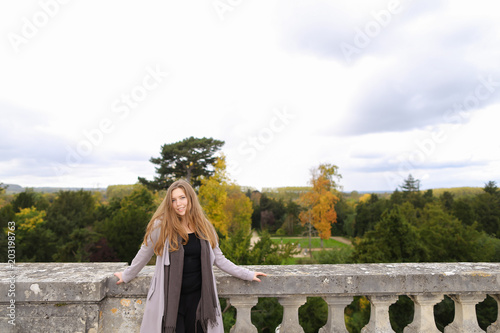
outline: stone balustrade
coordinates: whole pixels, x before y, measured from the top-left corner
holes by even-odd
[[[327,323],[320,329],[320,333],[348,332],[344,321],[344,308],[352,302],[354,296],[366,296],[371,304],[371,315],[369,323],[363,328],[362,333],[393,332],[389,320],[389,305],[394,304],[400,295],[407,295],[414,301],[415,309],[413,322],[404,329],[405,333],[423,333],[438,332],[434,319],[433,307],[447,295],[455,302],[455,317],[453,322],[445,328],[445,333],[472,332],[484,332],[478,325],[475,306],[489,295],[500,303],[500,263],[407,263],[403,264],[304,265],[278,266],[251,266],[250,269],[266,272],[268,276],[262,278],[262,283],[243,281],[216,270],[216,278],[220,297],[227,298],[237,311],[237,320],[231,332],[243,333],[258,332],[251,321],[251,309],[261,297],[276,297],[283,308],[283,316],[279,331],[283,333],[304,332],[299,323],[298,309],[305,303],[308,296],[321,297],[326,301],[329,311]],[[143,314],[146,296],[154,268],[150,266],[145,267],[138,277],[126,284],[117,285],[113,272],[121,271],[126,267],[126,263],[18,263],[12,271],[7,264],[0,264],[0,332],[83,332],[87,333],[138,332]],[[487,333],[500,332],[500,324],[498,320],[487,329]]]

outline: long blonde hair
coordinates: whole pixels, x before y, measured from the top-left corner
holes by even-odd
[[[183,244],[187,243],[189,236],[182,225],[183,219],[194,228],[195,233],[198,238],[208,240],[213,249],[218,243],[218,237],[213,226],[205,215],[195,192],[190,183],[184,180],[175,181],[168,189],[166,196],[153,215],[147,226],[143,242],[147,247],[152,231],[156,228],[160,227],[160,234],[158,240],[154,246],[154,254],[162,256],[165,242],[168,239],[171,252],[179,250],[178,237],[180,235],[184,241]],[[172,192],[176,189],[182,189],[188,200],[188,207],[184,216],[179,216],[175,211],[172,205]],[[160,226],[156,225],[155,220],[161,220]]]

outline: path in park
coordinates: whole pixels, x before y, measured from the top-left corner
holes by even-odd
[[[330,237],[335,240],[348,245],[352,245],[352,242],[348,239],[342,237],[336,236]],[[251,246],[252,246],[260,239],[257,232],[255,231],[254,230],[251,239]],[[297,237],[297,239],[301,238],[303,237]],[[290,238],[292,238],[291,236]]]
[[[342,237],[336,236],[335,236],[331,237],[331,238],[340,242],[348,245],[352,245],[352,242],[348,239]]]
[[[251,239],[251,246],[252,246],[261,238],[258,235],[256,231],[253,231]]]

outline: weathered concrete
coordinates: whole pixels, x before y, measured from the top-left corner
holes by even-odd
[[[330,309],[335,309],[335,297],[341,298],[363,295],[375,300],[409,294],[414,299],[425,300],[414,296],[422,295],[435,299],[445,295],[464,295],[452,298],[459,301],[458,309],[472,309],[475,301],[483,298],[487,294],[500,295],[500,263],[423,263],[416,264],[319,265],[275,266],[251,266],[250,269],[266,272],[268,276],[262,278],[262,283],[243,281],[216,270],[216,278],[220,297],[233,299],[242,315],[242,323],[248,321],[248,309],[255,303],[256,297],[277,297],[289,309],[282,327],[288,325],[299,332],[296,321],[295,308],[306,296],[321,296],[328,300]],[[153,273],[154,266],[146,266],[137,278],[126,284],[117,285],[113,273],[125,269],[126,263],[18,263],[12,273],[7,264],[0,264],[0,332],[138,332],[144,309],[146,295]],[[465,315],[454,322],[449,331],[460,329],[460,325],[474,325],[474,318]],[[332,315],[331,319],[321,332],[334,332],[334,324],[340,319]],[[8,323],[12,314],[11,300],[15,300],[15,327]],[[420,311],[428,317],[432,308],[426,304]],[[384,323],[385,319],[379,322],[374,318],[367,330]],[[415,323],[412,327],[426,327],[425,323]],[[15,284],[11,286],[10,279],[15,272]],[[14,286],[15,297],[8,296]],[[376,310],[385,318],[384,310]],[[335,311],[341,313],[341,307]],[[376,301],[371,306],[378,306]],[[249,327],[248,332],[255,331]],[[470,298],[471,302],[463,303]]]

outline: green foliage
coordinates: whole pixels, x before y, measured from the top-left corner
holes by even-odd
[[[455,312],[454,309],[455,309],[454,302],[449,297],[445,295],[443,301],[442,301],[434,306],[434,315],[436,323],[436,327],[443,333],[445,327],[450,324],[453,320]]]
[[[230,305],[229,301],[227,299],[221,298],[219,300],[221,305],[223,322],[224,330],[225,333],[229,333],[231,328],[235,324],[236,320],[236,309]]]
[[[220,248],[227,258],[238,265],[260,265],[264,264],[271,265],[277,265],[282,264],[292,257],[296,252],[296,247],[291,244],[275,244],[271,239],[269,233],[263,232],[259,240],[252,247],[251,242],[252,232],[248,233],[241,229],[228,238],[221,237],[220,242]],[[281,321],[282,315],[282,308],[276,298],[260,298],[257,305],[252,310],[252,321],[257,328],[259,332],[265,332],[272,333]],[[233,323],[232,312],[224,315],[224,322]],[[225,324],[225,329],[229,328]]]
[[[49,206],[49,201],[42,193],[34,192],[33,189],[28,188],[23,192],[19,193],[14,196],[14,200],[11,203],[15,211],[15,212],[19,212],[21,209],[26,208],[35,207],[39,210],[47,210]]]
[[[190,137],[181,141],[170,144],[166,144],[161,147],[160,157],[156,158],[151,158],[150,162],[157,165],[156,170],[157,176],[155,176],[153,181],[149,181],[141,177],[138,178],[139,182],[144,185],[153,190],[167,189],[174,181],[183,178],[192,184],[194,188],[198,188],[201,184],[201,179],[210,177],[213,173],[210,169],[213,167],[217,159],[213,154],[217,153],[224,144],[224,142],[210,138],[198,138]]]
[[[408,178],[404,180],[403,184],[400,187],[404,195],[410,195],[414,193],[418,193],[420,190],[420,180],[416,179],[410,174],[409,174]]]
[[[477,242],[480,238],[481,234],[476,230],[476,226],[463,226],[461,222],[456,218],[445,212],[441,206],[436,204],[426,205],[418,222],[420,237],[423,241],[427,250],[427,257],[419,261],[444,262],[467,261],[473,261],[480,256],[482,249],[477,248]]]
[[[14,220],[16,223],[16,261],[21,262],[49,262],[53,260],[53,256],[56,250],[56,235],[49,229],[45,227],[47,223],[45,219],[46,215],[45,211],[39,211],[34,207],[21,209],[21,211],[15,214]]]
[[[483,189],[484,192],[489,194],[494,195],[500,194],[498,190],[498,188],[495,181],[490,181],[486,183]]]
[[[387,208],[389,204],[387,200],[383,199],[379,199],[378,195],[374,194],[371,194],[370,199],[366,202],[361,202],[357,205],[355,210],[356,214],[354,224],[354,232],[353,236],[361,237],[367,232],[373,229],[375,225],[381,218],[382,214]]]
[[[400,207],[398,206],[383,215],[381,220],[375,225],[375,229],[366,233],[364,238],[359,241],[356,245],[353,257],[356,262],[363,263],[398,262],[417,262],[425,260],[426,256],[425,250],[415,226],[411,225],[407,220]]]
[[[444,192],[448,192],[452,194],[453,195],[455,199],[464,198],[470,198],[475,196],[483,192],[483,189],[479,187],[456,187],[454,188],[443,188],[433,189],[434,195],[438,197],[440,197]]]
[[[281,323],[283,314],[283,309],[276,298],[269,298],[259,298],[257,305],[252,309],[251,316],[252,322],[256,327],[258,332],[265,333],[274,333],[277,326]]]
[[[337,223],[332,224],[332,234],[340,236],[346,235],[353,236],[353,224],[355,217],[355,209],[354,202],[348,201],[344,194],[338,194],[339,200],[336,204],[335,208],[337,215]]]
[[[352,258],[354,250],[352,247],[342,247],[337,249],[327,250],[316,251],[312,253],[314,258],[319,264],[349,264],[354,263]]]
[[[155,198],[152,192],[141,186],[136,188],[130,195],[124,197],[119,204],[119,208],[112,212],[110,217],[96,224],[96,231],[105,236],[110,247],[114,250],[121,261],[126,261],[130,263],[134,257],[143,240],[141,235],[144,235],[147,225],[156,208]]]
[[[460,198],[453,201],[452,207],[451,214],[458,218],[464,225],[471,225],[477,220],[476,215],[474,208],[474,198]]]
[[[125,196],[130,195],[137,186],[141,186],[139,184],[136,184],[132,185],[111,185],[107,187],[106,192],[106,197],[108,201],[115,199],[120,200],[124,198]]]
[[[64,245],[69,239],[69,235],[76,229],[87,227],[93,225],[95,218],[94,214],[96,207],[96,202],[95,198],[90,191],[78,190],[80,191],[60,191],[57,197],[47,210],[47,227],[57,236],[59,245]]]
[[[407,296],[399,296],[398,301],[390,306],[389,311],[391,325],[393,329],[396,333],[402,333],[405,327],[413,321],[414,313],[414,304],[412,300]]]
[[[479,325],[482,329],[486,331],[487,327],[492,323],[496,321],[497,318],[498,306],[497,302],[492,297],[488,295],[484,301],[477,304],[476,309],[477,316]]]
[[[301,211],[301,206],[294,202],[290,200],[286,205],[286,212],[283,218],[283,223],[281,227],[277,230],[276,234],[282,236],[287,235],[291,236],[301,230],[300,226],[300,222],[299,215]]]
[[[54,256],[54,260],[60,262],[86,262],[90,261],[91,254],[92,254],[91,250],[94,244],[99,240],[101,236],[97,233],[87,228],[81,228],[77,229],[74,229],[69,236],[69,241],[67,242],[59,248],[57,253]]]
[[[445,191],[439,198],[440,201],[443,207],[447,212],[451,212],[453,210],[454,200],[454,195],[451,193],[447,191]]]
[[[327,321],[328,311],[328,307],[325,301],[320,297],[308,297],[307,302],[299,308],[299,323],[303,328],[305,333],[316,333],[319,329],[325,325]]]
[[[480,230],[482,230],[491,235],[498,237],[500,237],[500,195],[495,194],[495,192],[491,193],[487,191],[483,192],[485,193],[480,194],[473,199],[473,204],[476,220],[478,222]]]
[[[308,238],[300,237],[272,237],[271,240],[276,243],[292,243],[296,245],[300,244],[300,248],[308,248],[309,244]],[[330,238],[331,239],[324,240],[324,248],[349,248],[350,245],[340,242],[334,239]],[[312,248],[321,248],[321,241],[319,237],[312,237],[311,242]]]
[[[29,208],[35,206],[36,199],[35,198],[35,192],[29,189],[24,190],[26,191],[20,193],[16,195],[14,201],[12,202],[12,206],[13,206],[15,211],[18,212],[22,210],[20,209]]]
[[[283,220],[286,213],[286,209],[283,199],[275,200],[270,198],[266,195],[262,194],[260,198],[260,226],[259,226],[261,230],[266,230],[271,233],[275,233],[279,227],[283,224]]]
[[[347,306],[345,311],[346,327],[350,333],[360,333],[362,328],[368,324],[370,317],[371,309],[369,300],[364,296],[354,296],[353,302]]]
[[[239,265],[260,265],[264,264],[269,265],[278,265],[283,263],[293,255],[297,253],[296,246],[288,243],[282,244],[277,244],[272,241],[269,233],[263,232],[258,241],[251,247],[251,242],[252,232],[248,233],[243,230],[239,230],[229,238],[221,238],[220,243],[220,247],[222,251],[228,259]]]

